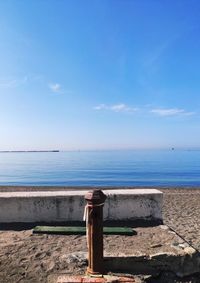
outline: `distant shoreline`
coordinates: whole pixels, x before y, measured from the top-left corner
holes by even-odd
[[[43,152],[61,152],[58,150],[6,150],[4,151],[0,151],[0,153],[36,153],[40,152],[38,153]]]
[[[133,189],[155,189],[163,191],[167,191],[169,193],[177,192],[176,193],[182,192],[189,193],[193,192],[200,191],[200,186],[90,186],[73,186],[45,185],[4,185],[0,184],[0,193],[3,192],[20,192],[27,191],[25,192],[38,191],[73,191],[80,190],[89,191],[95,189],[108,190],[112,190],[112,189],[116,190]]]

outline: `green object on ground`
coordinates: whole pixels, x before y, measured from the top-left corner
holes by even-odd
[[[74,235],[80,234],[81,235],[85,235],[86,233],[86,229],[85,227],[77,226],[37,226],[33,229],[33,233],[38,233],[55,234]],[[103,232],[104,234],[117,235],[133,235],[134,233],[133,229],[128,227],[105,227],[103,228]]]

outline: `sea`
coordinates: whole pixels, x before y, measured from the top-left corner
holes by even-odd
[[[178,186],[182,187],[187,186],[200,186],[200,150],[182,149],[168,149],[164,150],[140,150],[94,151],[71,151],[49,152],[0,152],[0,185],[19,185],[58,186],[164,186]]]

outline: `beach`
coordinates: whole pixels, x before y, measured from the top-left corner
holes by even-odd
[[[68,272],[71,274],[80,274],[84,273],[86,267],[86,263],[80,262],[66,257],[66,255],[74,252],[87,252],[86,236],[76,235],[71,236],[57,235],[32,234],[32,227],[15,226],[9,225],[10,226],[1,225],[0,234],[0,282],[5,283],[15,283],[20,282],[28,283],[47,282],[47,276],[53,273],[60,272]],[[166,188],[160,190],[164,193],[163,212],[163,216],[164,224],[168,226],[183,238],[195,249],[200,250],[200,188],[191,189],[187,188],[183,189],[177,188]],[[125,236],[108,236],[104,237],[104,250],[111,251],[123,246],[126,240]],[[154,281],[140,281],[143,282],[200,282],[200,277],[195,277],[187,278],[187,281],[173,281],[175,278],[167,279],[165,275],[165,279],[154,279]],[[133,235],[126,244],[127,251],[135,246],[142,245],[144,240],[141,237],[141,242],[137,240],[137,245],[134,241]],[[154,226],[149,231],[155,236]],[[139,232],[139,227],[137,228]]]
[[[194,247],[200,251],[200,193],[200,189],[187,189],[189,188],[183,189],[178,188],[173,190],[169,189],[160,190],[164,193],[163,214],[164,223],[174,230],[180,235]]]
[[[64,276],[72,276],[82,283],[88,283],[93,274],[97,283],[128,283],[121,279],[106,280],[110,276],[134,277],[135,283],[200,283],[200,94],[200,42],[199,38],[200,16],[200,1],[112,0],[103,1],[81,0],[0,0],[0,283],[70,283]]]

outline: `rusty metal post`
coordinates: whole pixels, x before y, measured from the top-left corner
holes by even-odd
[[[88,255],[88,263],[87,274],[90,275],[101,275],[104,273],[103,256],[103,207],[106,197],[106,195],[100,190],[95,190],[88,192],[85,196],[87,203],[86,210],[87,208],[87,237],[89,254]]]

